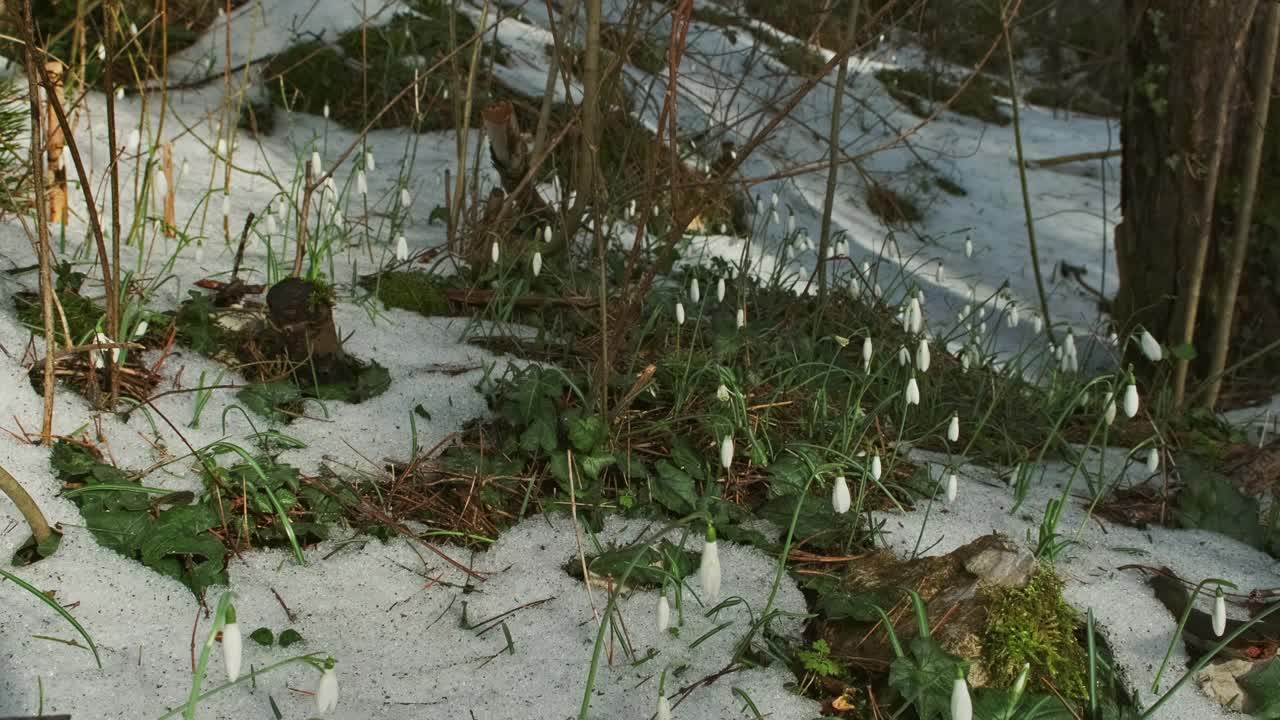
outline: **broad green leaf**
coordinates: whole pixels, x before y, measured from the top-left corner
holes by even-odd
[[[909,653],[893,661],[890,667],[889,684],[913,704],[920,720],[949,720],[950,698],[958,667],[963,667],[964,663],[941,648],[933,638],[917,637],[912,640]]]
[[[282,631],[279,636],[278,643],[281,647],[288,647],[303,640],[303,639],[299,632],[291,628]]]
[[[691,476],[666,460],[659,460],[655,465],[655,475],[651,483],[652,499],[677,515],[686,515],[696,508],[698,497],[695,482]]]
[[[569,439],[578,453],[590,453],[603,445],[607,439],[608,431],[606,425],[595,415],[582,418],[575,418],[567,420],[568,432]]]
[[[274,644],[275,640],[273,632],[268,627],[260,627],[255,630],[249,635],[250,639],[262,646],[270,647]]]
[[[1259,720],[1280,720],[1280,664],[1274,656],[1257,666],[1239,679],[1239,683],[1256,707],[1251,714]]]

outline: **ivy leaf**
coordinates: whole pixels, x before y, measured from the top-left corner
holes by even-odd
[[[288,647],[303,640],[303,639],[299,632],[291,628],[281,632],[279,637],[278,642],[281,647]]]
[[[578,453],[589,453],[604,444],[608,433],[607,428],[600,418],[594,415],[588,417],[571,419],[567,421],[569,439]]]
[[[909,653],[905,656],[894,660],[890,667],[889,684],[913,704],[920,720],[945,720],[949,718],[950,698],[957,669],[963,667],[963,662],[943,650],[933,638],[917,636],[911,643]]]
[[[655,465],[656,475],[651,485],[651,495],[653,500],[678,515],[690,514],[697,506],[697,495],[695,481],[691,476],[666,460],[660,460]]]

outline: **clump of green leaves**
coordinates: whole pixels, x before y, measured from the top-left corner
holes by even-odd
[[[943,101],[954,96],[961,86],[951,80],[920,69],[887,69],[876,72],[876,76],[883,84],[892,97],[908,107],[912,113],[924,117],[930,113],[922,101]],[[1000,108],[995,98],[999,89],[995,83],[980,74],[954,99],[949,107],[952,111],[1001,126],[1007,125],[1011,120]]]
[[[988,590],[988,620],[982,636],[983,660],[995,687],[1010,687],[1026,662],[1031,665],[1032,687],[1041,686],[1040,679],[1046,680],[1066,697],[1075,700],[1087,699],[1086,660],[1084,650],[1076,638],[1076,614],[1062,598],[1062,582],[1051,569],[1042,566],[1023,587],[999,587]]]
[[[800,693],[805,693],[819,677],[835,678],[843,675],[843,669],[839,663],[830,657],[831,648],[824,639],[818,639],[813,642],[810,649],[800,649],[795,652],[796,659],[800,662],[805,671],[805,676],[801,684]]]

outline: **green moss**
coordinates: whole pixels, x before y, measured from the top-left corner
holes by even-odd
[[[104,317],[104,311],[88,299],[71,290],[59,290],[58,295],[71,335],[70,344],[76,345],[91,337]],[[19,321],[37,335],[43,333],[43,323],[42,306],[39,294],[23,292],[13,295]],[[55,308],[55,337],[60,345],[68,342],[62,323]]]
[[[922,70],[910,69],[877,71],[876,76],[885,86],[891,96],[908,107],[913,114],[923,117],[929,114],[921,100],[944,101],[957,93],[960,85]],[[1008,91],[980,74],[973,79],[965,89],[950,105],[951,111],[1003,126],[1010,122],[995,100],[995,95],[1002,90]]]
[[[1050,568],[1040,568],[1024,588],[991,588],[986,594],[989,602],[987,623],[984,630],[982,657],[995,687],[1008,687],[1013,683],[1025,663],[1031,666],[1031,687],[1040,687],[1042,678],[1070,699],[1082,700],[1087,698],[1085,674],[1086,660],[1084,651],[1076,637],[1076,614],[1064,601],[1061,594],[1063,583]]]
[[[448,305],[443,286],[437,279],[426,273],[411,271],[391,271],[366,279],[362,284],[369,289],[389,308],[398,308],[413,311],[426,316],[435,316],[447,314]]]

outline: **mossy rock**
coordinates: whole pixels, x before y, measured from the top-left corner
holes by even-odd
[[[416,312],[425,316],[438,316],[448,314],[449,308],[443,285],[438,279],[426,273],[413,271],[390,271],[363,279],[361,285],[370,290],[389,308],[397,308]]]
[[[903,104],[914,114],[925,118],[930,112],[922,101],[941,102],[951,98],[960,88],[959,84],[948,79],[923,70],[911,69],[879,70],[876,75],[890,95]],[[952,111],[1001,126],[1009,125],[1010,119],[1000,108],[994,97],[998,94],[1008,94],[1008,89],[979,74],[972,80],[964,90],[949,106]]]
[[[1039,687],[1042,683],[1055,688],[1071,700],[1087,700],[1086,655],[1076,636],[1077,614],[1062,598],[1063,583],[1050,568],[1041,567],[1024,587],[993,587],[986,592],[988,604],[987,621],[982,640],[982,658],[995,687],[1010,687],[1027,662],[1031,667],[1030,687]]]

